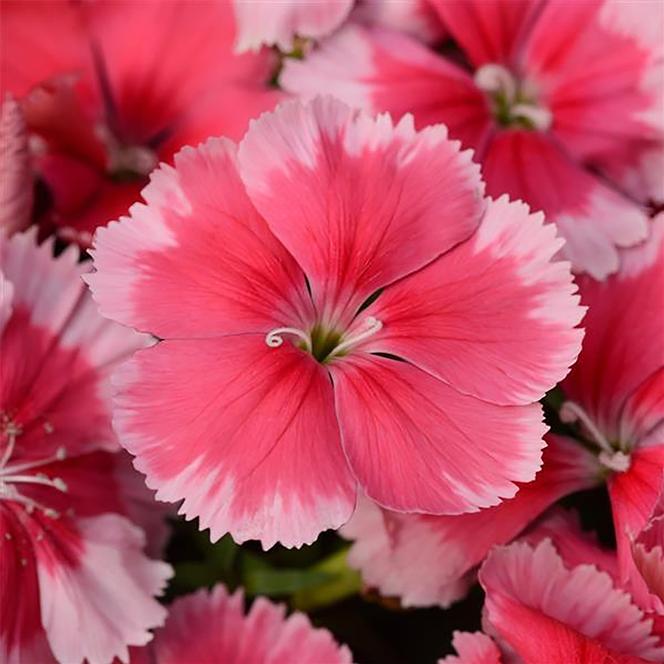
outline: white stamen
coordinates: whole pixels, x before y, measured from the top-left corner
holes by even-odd
[[[22,472],[48,464],[55,461],[63,461],[66,457],[66,448],[60,446],[52,456],[37,460],[20,464],[16,464],[9,466],[0,466],[0,480],[6,479],[7,474],[13,474],[18,472]]]
[[[18,483],[31,483],[51,487],[63,492],[67,492],[67,484],[60,478],[49,478],[41,474],[35,475],[4,475],[0,478],[0,482],[5,483],[17,484]]]
[[[365,329],[357,334],[346,339],[340,344],[336,346],[330,355],[336,355],[372,336],[380,330],[382,329],[383,325],[381,321],[372,316],[368,316],[364,322]]]
[[[615,451],[607,439],[596,426],[584,409],[574,402],[570,401],[565,401],[562,405],[559,412],[559,416],[562,422],[567,423],[573,423],[580,421],[592,437],[597,446],[609,455],[613,455]]]
[[[542,131],[549,129],[552,123],[553,117],[551,111],[543,107],[522,103],[514,105],[511,109],[511,114],[515,117],[521,117],[531,122],[535,129]]]
[[[501,65],[493,63],[489,63],[482,66],[477,70],[474,76],[475,85],[480,89],[486,92],[493,93],[502,92],[506,97],[510,101],[514,100],[517,91],[516,80],[508,69]]]
[[[276,328],[267,333],[265,337],[265,343],[272,348],[276,348],[282,345],[284,340],[282,335],[286,334],[290,334],[299,338],[305,343],[306,350],[311,353],[311,341],[309,335],[297,328],[287,327],[282,327],[280,328]]]
[[[603,451],[598,456],[599,462],[607,468],[617,472],[624,472],[630,469],[631,462],[631,456],[620,451],[617,451],[611,454]]]

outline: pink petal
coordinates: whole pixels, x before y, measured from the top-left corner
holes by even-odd
[[[299,664],[351,664],[351,655],[347,647],[338,645],[327,630],[313,628],[305,614],[295,613],[286,618],[284,605],[276,605],[259,596],[245,616],[242,593],[238,590],[231,596],[222,584],[218,584],[209,592],[204,589],[174,601],[165,626],[157,632],[154,643],[150,647],[154,654],[154,660],[162,664],[179,664],[186,661],[201,664],[214,664],[222,661],[226,664],[289,664],[295,662]]]
[[[237,34],[232,3],[227,1],[192,3],[187,0],[170,0],[166,3],[105,0],[87,7],[91,31],[103,54],[123,131],[134,141],[144,143],[161,136],[160,158],[169,161],[172,154],[184,145],[195,145],[211,136],[224,136],[238,141],[246,130],[250,118],[273,107],[282,94],[270,87],[269,82],[278,64],[277,56],[266,49],[258,53],[238,55],[232,51]]]
[[[9,664],[20,664],[24,662],[38,662],[48,664],[55,662],[49,648],[41,622],[39,603],[39,590],[33,546],[29,536],[22,524],[19,515],[7,501],[1,501],[0,506],[0,568],[2,572],[2,593],[0,593],[0,660]]]
[[[459,514],[498,504],[501,499],[514,497],[518,488],[514,483],[532,481],[540,465],[544,431],[539,404],[510,407],[497,406],[462,394],[426,373],[404,362],[366,354],[349,355],[330,366],[344,449],[355,474],[368,496],[383,506],[396,511],[441,514]]]
[[[592,465],[594,457],[579,445],[566,439],[547,435],[548,444],[543,453],[543,466],[533,482],[521,485],[515,497],[495,506],[476,513],[457,516],[424,516],[400,514],[383,510],[366,499],[362,500],[352,518],[342,529],[343,536],[354,541],[348,556],[349,564],[362,572],[364,582],[386,596],[398,596],[403,606],[426,606],[436,604],[445,607],[464,596],[473,577],[474,568],[481,563],[493,546],[508,543],[550,505],[563,496],[592,486],[596,470]]]
[[[660,493],[659,500],[646,525],[632,543],[632,553],[635,565],[641,574],[647,585],[649,590],[654,594],[664,603],[664,493]]]
[[[351,106],[361,108],[373,113],[387,111],[396,120],[412,112],[417,129],[442,122],[447,125],[452,137],[461,141],[465,147],[477,148],[483,144],[491,127],[490,113],[484,94],[476,87],[471,76],[464,70],[441,57],[413,39],[394,31],[366,28],[350,24],[322,43],[302,60],[286,58],[279,83],[288,91],[307,99],[319,94],[330,93]],[[387,7],[397,3],[381,3]]]
[[[545,539],[550,539],[567,568],[571,568],[585,564],[593,565],[610,576],[616,586],[619,586],[618,566],[615,551],[606,549],[600,546],[594,534],[582,531],[577,513],[556,507],[551,510],[528,531],[521,539],[534,547]]]
[[[138,204],[132,207],[131,214],[97,233],[93,253],[96,272],[87,278],[102,313],[121,322],[163,337],[205,337],[248,332],[266,333],[275,327],[296,324],[305,326],[312,314],[304,276],[292,258],[270,232],[248,199],[236,170],[234,145],[224,139],[211,139],[197,148],[185,148],[175,158],[175,169],[165,165],[153,173],[150,184],[143,192],[147,205]]]
[[[125,661],[128,657],[127,645],[145,645],[152,637],[150,629],[163,624],[167,611],[152,597],[162,592],[172,571],[169,565],[147,559],[142,552],[144,541],[143,533],[121,516],[107,515],[77,521],[78,533],[66,531],[63,525],[55,522],[50,526],[41,521],[45,537],[35,547],[39,583],[42,622],[47,633],[50,647],[58,661],[80,661],[86,658],[92,664],[111,661],[115,656]]]
[[[581,2],[571,4],[564,0],[553,0],[543,8],[533,29],[522,57],[527,72],[542,85],[546,101],[555,118],[552,130],[568,151],[578,159],[622,149],[627,140],[661,137],[663,125],[664,103],[662,99],[662,48],[664,12],[660,3]],[[659,26],[658,44],[647,44],[644,36],[653,29],[649,26]]]
[[[546,540],[533,548],[523,542],[493,550],[480,571],[480,581],[485,589],[487,618],[500,637],[527,662],[606,662],[602,657],[615,657],[618,662],[658,661],[664,654],[664,649],[658,647],[658,637],[651,632],[652,624],[632,602],[627,594],[615,588],[609,576],[590,565],[580,565],[567,570],[550,541]]]
[[[326,96],[305,104],[295,101],[282,104],[277,111],[255,121],[239,148],[240,169],[249,194],[271,229],[304,269],[323,321],[348,321],[363,301],[383,286],[415,270],[467,237],[475,227],[482,207],[482,187],[476,166],[470,162],[470,153],[459,153],[458,144],[448,141],[445,128],[437,125],[415,133],[411,118],[405,118],[395,127],[387,115],[373,119]]]
[[[630,455],[630,467],[626,472],[614,473],[609,477],[608,484],[614,519],[621,577],[622,583],[635,574],[631,552],[631,541],[643,530],[658,501],[664,477],[664,440],[659,445],[638,449]]]
[[[413,363],[462,392],[499,404],[515,405],[533,402],[565,376],[580,351],[582,331],[575,328],[582,316],[568,264],[551,260],[561,245],[552,225],[544,225],[542,215],[529,215],[527,206],[503,198],[489,203],[479,229],[472,237],[417,273],[388,288],[366,312],[383,322],[383,329],[366,341],[363,348],[368,351],[394,354]]]
[[[81,279],[86,266],[77,262],[78,250],[72,247],[54,259],[52,241],[36,246],[36,229],[0,241],[0,254],[5,277],[12,286],[12,314],[5,326],[0,340],[3,350],[3,379],[0,385],[0,409],[13,414],[22,429],[14,455],[43,459],[64,447],[69,457],[97,449],[117,450],[117,442],[110,425],[110,409],[107,374],[111,367],[145,344],[145,340],[131,331],[104,319],[99,315]]]
[[[332,2],[303,2],[295,0],[276,2],[269,0],[259,0],[249,3],[242,0],[234,0],[233,4],[238,27],[238,34],[236,47],[237,53],[249,50],[257,50],[263,45],[276,46],[285,53],[293,50],[295,37],[312,38],[319,38],[327,35],[341,25],[348,15],[353,5],[353,0],[336,0]]]
[[[543,210],[548,221],[554,221],[566,242],[564,250],[576,271],[585,271],[597,279],[602,279],[619,268],[618,248],[633,245],[647,236],[647,215],[641,208],[609,188],[565,154],[545,135],[536,132],[508,131],[496,135],[489,145],[483,164],[483,171],[487,181],[487,190],[490,195],[497,196],[506,192],[514,199],[521,198],[534,210]]]
[[[19,105],[13,98],[9,97],[2,104],[0,111],[0,179],[3,183],[0,189],[0,227],[8,233],[25,229],[30,225],[33,199],[33,179],[31,159],[28,149],[28,135],[24,118]]]
[[[439,664],[501,664],[502,660],[500,651],[492,639],[488,636],[480,632],[471,633],[455,631],[453,634],[452,644],[457,652],[458,656],[451,655],[439,660]]]
[[[427,43],[434,43],[442,40],[446,33],[438,16],[428,0],[415,0],[411,2],[386,2],[382,0],[365,0],[361,3],[357,4],[352,15],[353,19],[366,25],[392,29],[406,34]]]
[[[562,386],[567,399],[580,403],[603,432],[611,439],[619,439],[631,446],[642,436],[648,433],[654,422],[642,406],[657,405],[657,379],[652,375],[662,368],[663,361],[660,343],[644,343],[645,339],[655,340],[664,338],[664,308],[660,305],[664,274],[664,213],[653,221],[649,240],[639,247],[623,252],[621,271],[602,284],[586,276],[578,279],[583,304],[589,307],[584,322],[586,331],[583,353]],[[646,380],[653,381],[654,392],[649,391]],[[637,431],[639,423],[647,424],[645,428]],[[622,438],[630,433],[636,438]]]
[[[450,31],[475,67],[488,63],[512,63],[518,46],[530,24],[535,17],[538,9],[536,0],[511,0],[507,3],[503,0],[429,0],[437,11],[443,23]]]
[[[185,499],[180,511],[189,519],[198,516],[201,529],[210,528],[213,542],[229,531],[237,542],[259,538],[266,549],[278,541],[289,547],[312,542],[322,530],[338,527],[348,519],[354,507],[355,486],[340,445],[329,378],[323,367],[291,344],[269,349],[262,336],[243,335],[223,339],[188,341],[167,341],[137,354],[118,371],[115,423],[122,444],[134,455],[136,468],[147,475],[148,486],[157,490],[157,499],[173,502]]]

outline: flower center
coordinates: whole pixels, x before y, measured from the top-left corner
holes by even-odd
[[[335,357],[343,356],[353,347],[378,332],[382,327],[382,322],[369,315],[364,321],[362,327],[354,335],[349,335],[325,328],[319,324],[314,325],[309,332],[293,327],[284,327],[276,328],[267,333],[264,341],[269,347],[274,348],[281,346],[284,341],[284,335],[290,335],[298,339],[297,346],[314,356],[316,360],[322,363],[328,362]]]
[[[495,120],[501,127],[545,131],[552,125],[552,113],[538,101],[536,92],[531,85],[519,80],[504,66],[492,63],[484,65],[477,70],[474,77],[475,85],[487,94]]]
[[[156,152],[149,147],[141,145],[127,144],[118,139],[106,125],[99,125],[96,129],[97,134],[106,148],[107,162],[106,169],[109,175],[115,180],[122,182],[145,178],[158,164],[158,158]]]
[[[42,473],[35,473],[29,472],[56,461],[63,461],[66,457],[66,451],[64,447],[59,448],[54,455],[39,460],[10,464],[15,448],[16,440],[23,432],[21,425],[14,421],[8,414],[3,412],[0,416],[0,443],[4,448],[0,457],[0,500],[8,500],[23,504],[29,512],[39,508],[47,516],[56,518],[60,515],[55,510],[48,508],[20,493],[18,486],[28,484],[46,486],[62,492],[67,492],[67,486],[61,478],[51,478]],[[49,423],[45,423],[44,429],[47,434],[52,433],[53,429]]]
[[[599,429],[584,409],[576,403],[571,401],[565,401],[560,408],[559,415],[562,422],[570,424],[579,424],[583,430],[584,438],[599,449],[598,460],[607,469],[617,472],[624,472],[629,469],[631,462],[630,454],[618,448],[618,444],[612,444]]]

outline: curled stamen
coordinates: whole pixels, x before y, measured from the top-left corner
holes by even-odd
[[[508,69],[501,65],[490,63],[482,66],[477,70],[474,76],[475,85],[482,90],[486,92],[493,93],[502,92],[510,102],[515,98],[517,90],[515,79]]]
[[[303,331],[297,328],[287,327],[282,327],[280,328],[276,328],[267,333],[265,337],[265,343],[272,348],[277,348],[283,344],[283,334],[291,334],[301,339],[305,344],[307,352],[311,352],[311,341],[309,336]]]
[[[380,330],[382,329],[383,325],[381,321],[372,316],[368,316],[364,322],[365,329],[361,332],[353,336],[347,338],[332,351],[331,355],[336,355],[372,336]]]
[[[529,121],[535,129],[542,131],[547,130],[551,125],[553,117],[551,112],[548,109],[528,104],[517,104],[512,107],[511,112],[514,117],[522,118]]]
[[[585,410],[575,403],[571,401],[565,401],[562,405],[559,412],[559,416],[562,422],[569,423],[581,422],[591,436],[598,447],[610,456],[614,455],[614,450],[609,442],[606,438],[596,426]]]
[[[42,474],[38,474],[36,475],[3,475],[1,479],[2,483],[9,483],[13,484],[22,483],[31,483],[51,487],[63,492],[67,492],[67,484],[60,478],[49,478]]]

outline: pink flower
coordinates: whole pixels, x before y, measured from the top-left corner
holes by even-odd
[[[211,135],[223,134],[238,139],[243,135],[249,118],[273,106],[282,94],[268,86],[277,62],[272,53],[239,56],[232,54],[235,29],[231,6],[226,1],[194,3],[183,0],[133,2],[129,0],[78,2],[60,0],[17,2],[3,2],[2,38],[3,42],[2,86],[20,98],[33,138],[39,172],[52,200],[52,208],[42,222],[66,238],[87,246],[96,227],[126,212],[147,182],[147,174],[162,160],[168,161],[183,144],[196,144]]]
[[[135,513],[145,496],[124,491],[131,481],[110,425],[107,376],[113,366],[145,342],[135,334],[99,317],[79,275],[85,270],[77,261],[78,249],[69,249],[56,259],[52,258],[53,243],[35,245],[35,231],[0,239],[0,345],[2,349],[2,377],[0,393],[0,567],[2,574],[0,605],[0,660],[11,663],[22,661],[108,662],[115,656],[127,659],[127,646],[144,644],[152,637],[148,630],[162,623],[166,613],[153,596],[159,594],[171,573],[170,566],[148,559],[143,551],[146,540],[143,531],[123,516]]]
[[[407,2],[386,2],[382,0],[363,0],[357,4],[352,0],[335,0],[331,2],[315,2],[296,0],[281,0],[277,3],[270,0],[256,0],[249,2],[242,0],[233,0],[238,30],[236,52],[260,49],[262,45],[275,46],[285,53],[293,51],[298,45],[298,40],[318,40],[330,35],[349,19],[368,25],[384,26],[403,31],[425,41],[439,41],[444,34],[439,18],[428,0],[411,0]]]
[[[87,279],[104,315],[164,339],[158,346],[138,353],[117,374],[115,423],[122,442],[162,501],[184,501],[180,511],[210,530],[213,541],[229,531],[238,542],[257,537],[266,548],[279,541],[290,547],[313,541],[322,530],[346,523],[354,509],[357,485],[381,505],[397,511],[456,514],[494,505],[516,493],[517,483],[531,480],[539,467],[544,429],[537,399],[567,372],[579,349],[581,331],[574,328],[581,316],[567,264],[550,260],[561,244],[539,214],[531,218],[525,205],[483,200],[478,170],[439,125],[417,133],[408,117],[394,127],[387,115],[373,119],[328,97],[305,104],[290,102],[255,121],[238,149],[229,141],[215,139],[176,155],[175,166],[158,169],[130,216],[98,232],[93,253],[97,272]]]
[[[621,3],[610,0],[571,3],[566,0],[533,1],[470,0],[432,2],[461,50],[449,48],[445,57],[396,32],[347,26],[325,41],[304,60],[288,59],[279,80],[286,90],[307,97],[326,90],[350,104],[373,111],[389,111],[397,118],[412,111],[419,127],[444,121],[452,136],[476,151],[476,159],[482,163],[489,195],[507,194],[545,212],[548,220],[556,222],[567,242],[565,252],[576,268],[601,279],[618,268],[618,248],[630,246],[645,238],[648,230],[647,211],[605,181],[612,174],[622,189],[649,199],[660,186],[648,181],[647,167],[664,160],[662,119],[664,115],[661,67],[663,63],[662,3]],[[661,180],[661,169],[650,180]]]
[[[7,233],[23,230],[29,227],[33,202],[33,179],[31,159],[28,148],[28,133],[20,106],[12,97],[8,96],[3,102],[0,108],[0,180],[2,184],[0,191],[0,228]]]
[[[659,340],[664,339],[664,310],[661,297],[664,280],[664,213],[654,219],[651,239],[642,246],[625,252],[620,272],[601,284],[585,276],[578,280],[583,303],[589,307],[584,323],[586,330],[583,351],[568,378],[560,385],[566,400],[559,415],[569,428],[568,440],[576,440],[593,450],[596,456],[595,476],[604,478],[607,483],[614,515],[622,583],[639,576],[632,562],[631,541],[645,526],[657,502],[664,474],[664,358]]]
[[[633,602],[628,594],[614,586],[612,578],[592,564],[567,565],[547,538],[535,546],[520,542],[494,549],[480,570],[479,577],[486,594],[485,607],[486,630],[493,634],[504,652],[517,656],[520,662],[575,662],[586,664],[608,662],[631,664],[646,661],[662,661],[664,650],[652,623]],[[501,661],[513,661],[506,657]]]
[[[257,598],[245,616],[242,590],[230,595],[224,586],[219,584],[210,591],[203,589],[175,601],[171,607],[166,624],[156,632],[154,640],[146,648],[132,650],[131,664],[181,664],[186,661],[201,664],[277,664],[281,663],[314,664],[350,664],[352,660],[350,652],[346,646],[339,646],[327,630],[313,628],[305,614],[295,613],[286,618],[284,605],[276,605],[262,597]]]
[[[277,2],[270,0],[256,0],[249,2],[242,0],[233,0],[233,4],[238,28],[236,47],[237,52],[260,49],[263,45],[274,46],[285,52],[293,51],[296,37],[316,39],[328,35],[341,25],[353,7],[354,0],[335,0],[331,2],[303,2],[299,0],[288,0]]]
[[[595,468],[592,455],[581,447],[563,439],[550,439],[543,453],[542,466],[534,481],[520,485],[517,495],[496,506],[475,513],[455,516],[437,516],[402,514],[383,509],[366,499],[361,500],[351,520],[341,529],[341,534],[354,542],[348,553],[348,564],[361,572],[364,583],[386,596],[397,596],[403,606],[421,606],[438,605],[445,607],[464,597],[475,580],[476,570],[493,546],[508,543],[516,537],[537,517],[559,499],[571,493],[593,486],[596,482],[592,475]]]
[[[452,644],[459,656],[451,655],[439,660],[439,664],[501,664],[501,655],[500,651],[493,640],[488,636],[480,632],[471,633],[455,631],[453,634]]]

